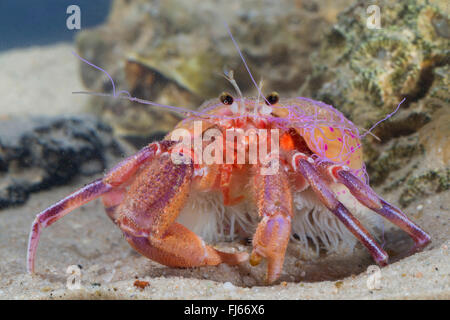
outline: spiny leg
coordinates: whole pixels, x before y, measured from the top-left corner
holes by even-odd
[[[346,186],[352,195],[365,206],[379,214],[406,232],[411,236],[415,243],[413,250],[416,251],[420,250],[430,243],[431,237],[414,223],[401,211],[397,208],[391,205],[382,199],[366,184],[344,167],[326,162],[321,164],[322,171],[329,175],[334,180]]]
[[[138,153],[124,160],[107,173],[103,179],[99,179],[76,191],[52,206],[46,209],[37,215],[32,225],[29,240],[27,255],[27,272],[34,273],[36,250],[37,250],[41,229],[46,227],[52,224],[73,210],[103,195],[107,195],[109,191],[114,193],[114,189],[130,180],[144,162],[150,159],[161,151],[169,146],[166,142],[154,143],[141,149]]]
[[[262,219],[258,225],[253,238],[253,250],[251,255],[250,262],[253,266],[259,264],[262,257],[267,259],[267,268],[266,282],[270,284],[279,278],[283,267],[286,249],[288,244],[291,231],[291,219],[293,214],[292,207],[292,196],[288,179],[284,171],[280,170],[278,173],[271,175],[264,175],[257,173],[253,178],[254,201],[256,202],[258,213]]]
[[[191,188],[193,169],[192,163],[186,164],[174,164],[169,155],[163,155],[152,162],[149,166],[145,168],[131,185],[123,201],[118,208],[120,215],[116,221],[124,233],[126,238],[132,247],[148,258],[168,266],[183,267],[190,267],[208,265],[216,265],[222,263],[235,264],[247,259],[248,255],[244,253],[227,253],[221,252],[205,244],[203,240],[185,227],[175,222],[180,211],[184,206]]]
[[[369,233],[353,215],[348,210],[336,197],[332,190],[327,186],[327,182],[321,177],[321,175],[310,161],[314,161],[301,153],[298,153],[293,156],[293,163],[294,169],[298,170],[305,178],[309,182],[310,186],[322,202],[347,228],[369,251],[376,262],[382,266],[386,265],[388,260],[388,255],[373,238]]]

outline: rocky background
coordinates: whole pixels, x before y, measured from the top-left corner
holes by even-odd
[[[377,1],[381,9],[381,29],[367,29],[367,5],[363,2],[355,3],[340,14],[337,23],[326,32],[320,47],[311,57],[313,70],[301,90],[301,94],[332,104],[362,128],[369,128],[394,110],[403,98],[407,98],[395,115],[375,128],[373,132],[378,138],[368,135],[364,142],[364,148],[372,185],[379,186],[384,193],[393,192],[398,194],[400,205],[405,206],[416,200],[448,190],[450,186],[450,119],[449,104],[450,100],[449,85],[450,44],[448,3],[444,1],[411,1],[403,2]]]
[[[0,209],[25,203],[30,193],[56,186],[65,184],[76,176],[90,176],[94,174],[100,174],[107,168],[109,156],[117,158],[123,152],[112,134],[111,128],[91,116],[79,116],[77,117],[20,117],[0,119],[0,172],[2,176],[0,187]]]
[[[446,1],[376,1],[381,9],[381,29],[367,29],[367,1],[338,1],[292,0],[265,1],[139,0],[135,1],[115,0],[107,23],[96,29],[81,31],[75,44],[15,51],[0,55],[1,74],[0,115],[0,277],[0,297],[17,298],[257,298],[265,299],[338,298],[450,298],[450,263],[448,252],[450,229],[449,187],[450,165],[449,54],[449,10]],[[71,50],[107,71],[114,79],[116,90],[128,90],[132,96],[178,107],[195,108],[205,100],[233,90],[222,75],[226,70],[234,70],[236,80],[245,94],[254,96],[256,92],[222,21],[227,22],[243,53],[257,82],[263,79],[263,92],[277,91],[284,96],[305,96],[330,103],[358,125],[363,133],[394,110],[402,99],[407,99],[392,117],[378,125],[363,141],[367,166],[372,185],[386,200],[399,205],[432,236],[433,243],[426,251],[409,257],[410,238],[387,224],[383,239],[394,263],[383,269],[381,290],[367,288],[365,269],[373,263],[367,253],[359,247],[352,257],[331,256],[314,261],[300,261],[290,246],[281,283],[269,288],[258,287],[265,268],[235,267],[176,269],[164,267],[134,253],[105,216],[98,201],[86,205],[76,216],[70,215],[44,232],[38,256],[38,279],[25,274],[25,250],[29,227],[36,213],[94,178],[142,145],[162,137],[181,118],[177,114],[120,99],[71,95],[72,91],[83,90],[112,93],[112,84],[105,74],[77,60],[70,54]],[[81,291],[67,291],[65,270],[69,264],[83,265],[84,286]],[[135,279],[147,280],[151,285],[143,290],[133,285]],[[219,244],[241,250],[250,249],[240,244]]]

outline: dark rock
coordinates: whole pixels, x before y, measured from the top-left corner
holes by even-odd
[[[0,209],[13,205],[23,204],[27,200],[29,193],[67,183],[74,177],[78,175],[90,175],[101,172],[106,169],[109,156],[118,156],[121,152],[121,148],[118,143],[113,137],[111,128],[99,121],[93,117],[83,116],[73,117],[52,117],[12,118],[0,120]]]

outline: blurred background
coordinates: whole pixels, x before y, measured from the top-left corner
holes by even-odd
[[[1,21],[0,30],[2,36],[0,40],[0,51],[9,49],[41,45],[48,45],[60,42],[72,42],[78,30],[69,30],[66,26],[66,22],[68,15],[65,14],[67,9],[70,5],[77,5],[83,9],[83,27],[88,28],[96,26],[105,21],[109,12],[111,4],[111,0],[98,0],[94,1],[84,0],[73,1],[69,0],[45,0],[33,5],[29,1],[23,0],[16,1],[2,1],[0,4],[0,17]]]

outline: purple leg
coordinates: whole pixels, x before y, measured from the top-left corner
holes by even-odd
[[[135,154],[122,161],[107,173],[103,179],[99,179],[76,191],[60,201],[38,214],[33,222],[29,239],[27,262],[27,271],[33,274],[35,257],[41,230],[55,222],[73,210],[101,196],[104,196],[104,202],[108,216],[114,221],[118,217],[114,207],[119,204],[125,192],[124,186],[134,178],[136,174],[143,164],[151,160],[160,153],[167,150],[174,143],[171,141],[163,141],[159,143],[153,143],[143,148]]]
[[[34,264],[36,252],[40,236],[41,229],[47,227],[61,218],[76,208],[97,198],[112,189],[112,187],[104,183],[99,179],[78,190],[37,215],[32,225],[29,240],[27,260],[27,271],[34,274]]]
[[[343,169],[337,166],[330,172],[338,182],[345,185],[356,199],[364,205],[382,216],[409,234],[413,239],[415,243],[413,250],[415,251],[419,251],[431,242],[430,236],[414,223],[402,212],[397,208],[391,205],[382,199],[367,185],[349,171]]]
[[[327,185],[326,181],[321,177],[319,172],[315,168],[303,155],[295,155],[294,159],[297,169],[309,183],[311,187],[324,205],[338,218],[359,241],[368,249],[374,259],[379,265],[383,266],[387,265],[388,255],[373,238],[369,233],[353,215],[348,210],[336,197],[332,191]]]

